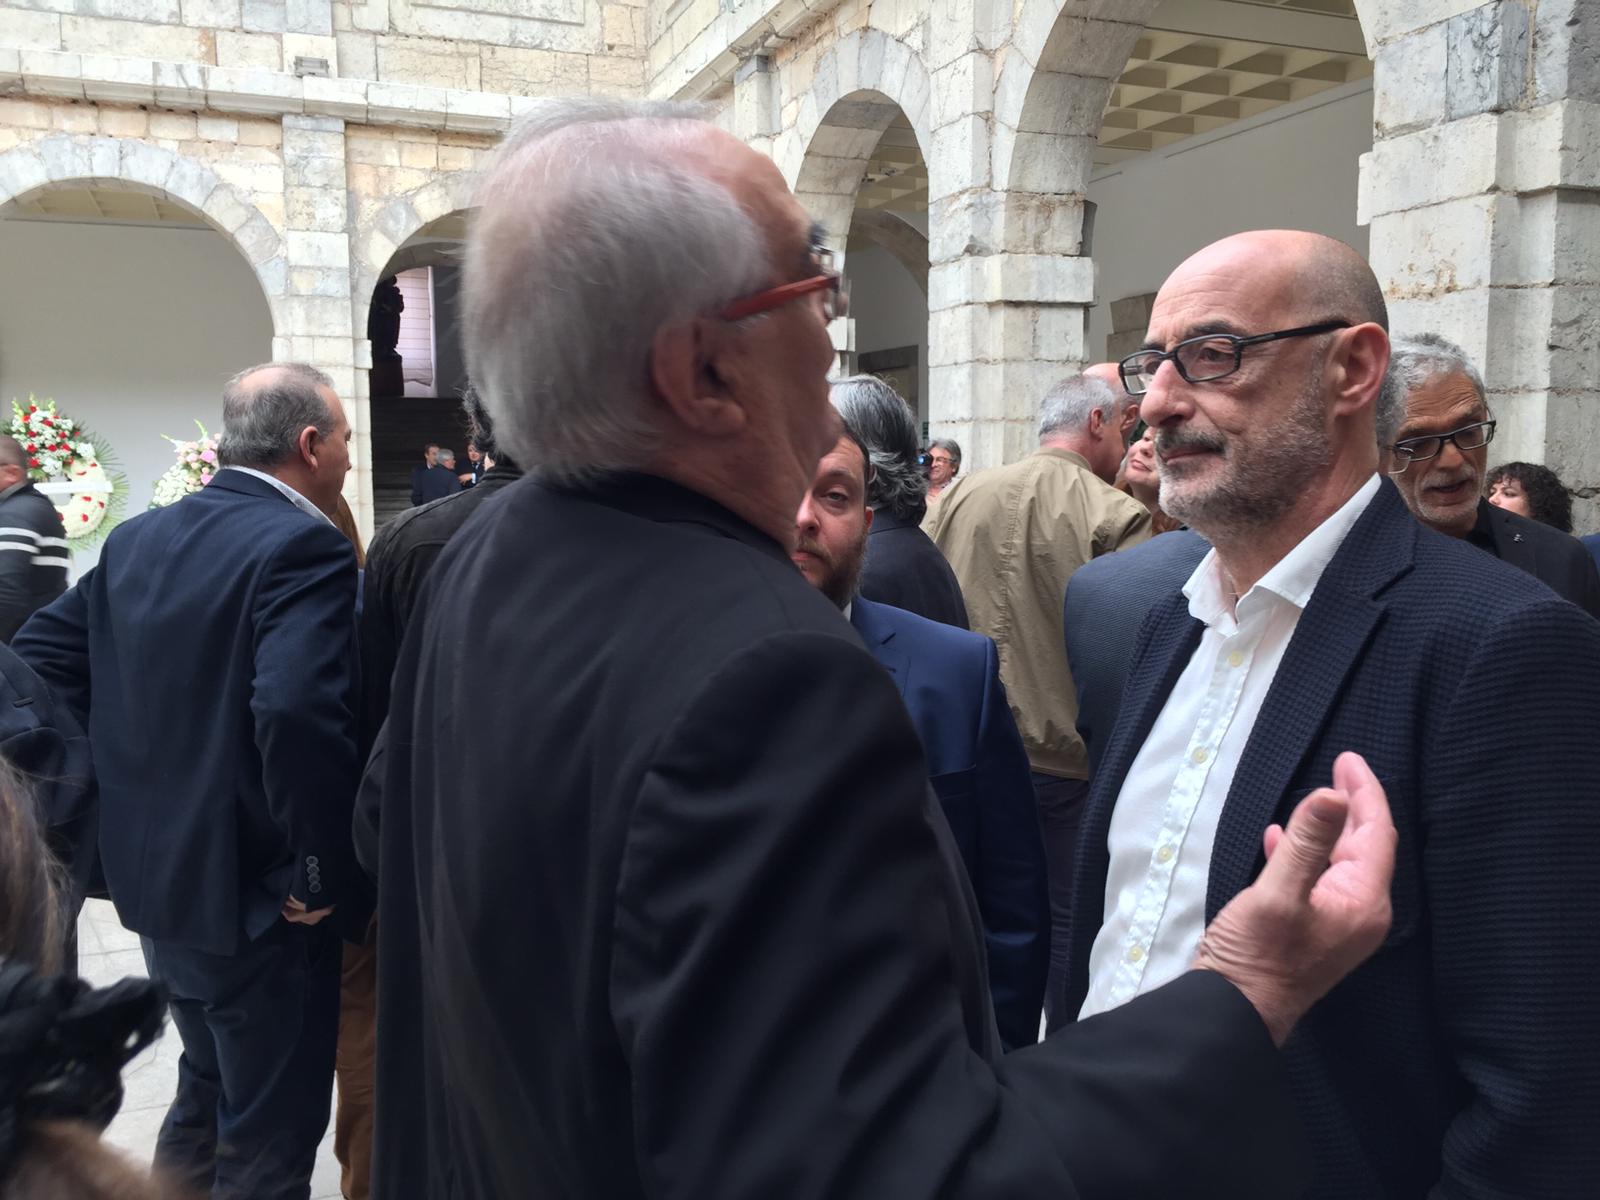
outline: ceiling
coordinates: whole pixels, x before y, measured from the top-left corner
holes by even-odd
[[[8,219],[51,220],[86,223],[176,226],[191,228],[210,228],[204,218],[182,206],[145,192],[99,187],[63,187],[43,190],[0,207],[0,216]]]
[[[1125,70],[1111,91],[1094,163],[1100,167],[1201,134],[1372,74],[1352,0],[1167,0],[1136,44]],[[868,163],[857,206],[895,211],[926,211],[928,172],[909,121],[897,114]]]

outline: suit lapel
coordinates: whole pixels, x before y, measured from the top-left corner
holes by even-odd
[[[1503,511],[1481,499],[1480,504],[1488,511],[1490,527],[1497,557],[1537,578],[1542,578],[1537,569],[1535,544],[1533,539],[1523,537]]]
[[[878,606],[857,596],[851,606],[851,622],[872,654],[891,676],[903,696],[910,674],[909,652],[895,636],[892,626],[882,619]]]
[[[1289,789],[1297,771],[1313,749],[1341,689],[1380,620],[1385,606],[1374,596],[1410,564],[1416,535],[1415,522],[1390,484],[1385,483],[1326,568],[1296,626],[1238,766],[1219,821],[1208,880],[1207,921],[1213,918],[1226,901],[1249,884],[1263,863],[1262,836],[1266,826],[1288,815]]]

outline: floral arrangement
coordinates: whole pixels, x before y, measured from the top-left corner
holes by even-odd
[[[211,481],[218,468],[218,435],[208,433],[201,422],[195,421],[200,434],[197,440],[184,441],[162,434],[174,447],[177,461],[155,482],[153,498],[148,506],[152,509],[172,504],[186,496],[199,491]]]
[[[113,470],[107,456],[83,424],[57,410],[54,400],[40,401],[30,394],[26,406],[13,399],[13,418],[3,431],[18,441],[28,456],[28,475],[56,504],[66,537],[75,544],[87,546],[105,535],[117,523],[126,494],[126,480]]]

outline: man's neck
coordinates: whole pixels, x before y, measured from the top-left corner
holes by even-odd
[[[1318,486],[1309,489],[1295,505],[1271,525],[1235,531],[1215,531],[1215,535],[1196,526],[1196,530],[1211,539],[1233,600],[1245,594],[1310,534],[1347,503],[1372,477],[1376,467],[1366,466],[1334,471]]]
[[[796,539],[795,514],[803,498],[808,480],[799,481],[790,495],[780,491],[775,478],[769,474],[761,477],[762,487],[752,487],[748,464],[737,459],[708,462],[664,450],[638,469],[678,484],[719,504],[771,538],[787,551],[792,550]]]

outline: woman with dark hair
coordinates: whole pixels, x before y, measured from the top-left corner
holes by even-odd
[[[1159,477],[1156,469],[1153,428],[1146,427],[1142,436],[1130,445],[1124,462],[1122,478],[1117,487],[1143,504],[1152,516],[1154,534],[1159,534],[1182,528],[1182,523],[1164,512],[1159,505]]]
[[[100,1142],[100,1134],[122,1104],[121,1068],[161,1031],[163,1003],[160,990],[145,979],[128,979],[98,991],[80,980],[60,975],[65,922],[60,873],[46,849],[42,829],[30,792],[9,768],[0,763],[0,1200],[166,1200],[176,1193]]]
[[[1490,470],[1486,480],[1487,499],[1491,504],[1550,526],[1569,534],[1573,532],[1571,494],[1553,471],[1542,465],[1524,462],[1511,462]]]

